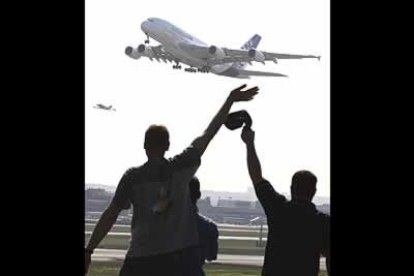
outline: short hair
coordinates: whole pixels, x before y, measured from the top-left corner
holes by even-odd
[[[306,170],[302,170],[295,173],[292,178],[292,184],[291,188],[292,196],[310,197],[311,198],[314,194],[316,190],[317,177],[311,172]]]
[[[195,175],[190,182],[189,185],[189,187],[190,195],[192,203],[196,203],[199,198],[200,200],[201,194],[200,187],[200,183],[197,177]]]
[[[158,125],[152,124],[154,125],[150,125],[145,134],[145,138],[144,147],[146,149],[152,150],[150,149],[156,149],[167,150],[169,146],[169,133],[167,129],[164,125]]]

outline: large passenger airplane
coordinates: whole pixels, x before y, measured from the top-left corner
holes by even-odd
[[[306,55],[297,55],[274,53],[260,51],[256,49],[262,37],[256,34],[239,49],[235,49],[221,48],[214,45],[209,45],[168,22],[162,19],[156,18],[149,18],[141,24],[141,28],[147,37],[144,44],[140,44],[137,48],[127,47],[125,51],[126,55],[134,59],[138,59],[141,57],[148,57],[151,61],[155,59],[159,62],[160,59],[166,62],[174,62],[173,69],[182,69],[180,63],[190,66],[184,70],[187,72],[201,72],[206,73],[211,72],[219,75],[238,78],[248,78],[252,76],[287,76],[282,74],[270,72],[251,71],[245,69],[247,64],[252,65],[252,62],[260,62],[265,64],[265,61],[272,61],[277,63],[278,59],[287,59],[320,58],[320,56]],[[161,43],[157,46],[149,46],[149,37]]]

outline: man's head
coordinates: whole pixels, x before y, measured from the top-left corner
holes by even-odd
[[[201,195],[200,187],[200,183],[197,177],[194,176],[190,182],[189,184],[189,188],[191,200],[193,204],[196,204],[198,199],[200,199]]]
[[[152,154],[161,155],[162,157],[169,148],[170,143],[169,142],[169,133],[166,127],[162,125],[150,125],[145,134],[145,138],[144,147],[147,153],[147,155]]]
[[[291,193],[293,201],[294,200],[309,201],[311,202],[316,192],[316,188],[317,178],[312,172],[304,170],[295,173],[292,178]]]

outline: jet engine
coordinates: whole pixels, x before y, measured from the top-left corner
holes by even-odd
[[[128,46],[125,50],[125,54],[130,57],[135,59],[139,59],[141,56],[152,57],[154,56],[153,51],[151,48],[151,46],[147,46],[143,44],[141,44],[135,49],[132,47]]]
[[[255,61],[259,62],[263,62],[265,59],[265,57],[263,53],[259,51],[254,49],[250,49],[248,52],[248,56],[255,59]]]
[[[225,51],[220,48],[213,45],[214,46],[210,46],[208,50],[209,54],[219,59],[221,59],[225,57],[226,56]]]
[[[132,48],[134,47],[129,46],[127,48],[126,46],[125,53],[126,55],[134,59],[139,59],[141,56],[142,55],[138,53],[137,49]]]
[[[142,44],[140,44],[137,48],[138,53],[142,56],[151,57],[153,57],[154,56],[153,51],[151,47],[151,46],[146,45]]]

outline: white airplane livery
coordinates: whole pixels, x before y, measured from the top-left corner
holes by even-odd
[[[209,45],[203,42],[170,23],[162,19],[156,18],[149,18],[141,24],[141,29],[147,36],[146,44],[141,44],[136,48],[128,46],[125,51],[126,55],[134,59],[138,59],[141,57],[148,57],[151,61],[155,59],[159,62],[161,60],[165,62],[174,62],[173,69],[182,69],[180,63],[188,65],[190,67],[183,69],[187,72],[201,72],[206,73],[210,72],[224,76],[238,78],[248,78],[251,76],[269,76],[286,77],[286,75],[270,72],[265,72],[246,70],[247,63],[252,65],[252,62],[260,62],[265,64],[265,61],[272,61],[276,63],[280,59],[291,59],[318,58],[320,61],[320,56],[283,54],[267,52],[256,50],[262,37],[256,34],[239,49],[235,49],[221,48],[214,45]],[[149,46],[149,39],[150,37],[161,44],[157,46]]]

